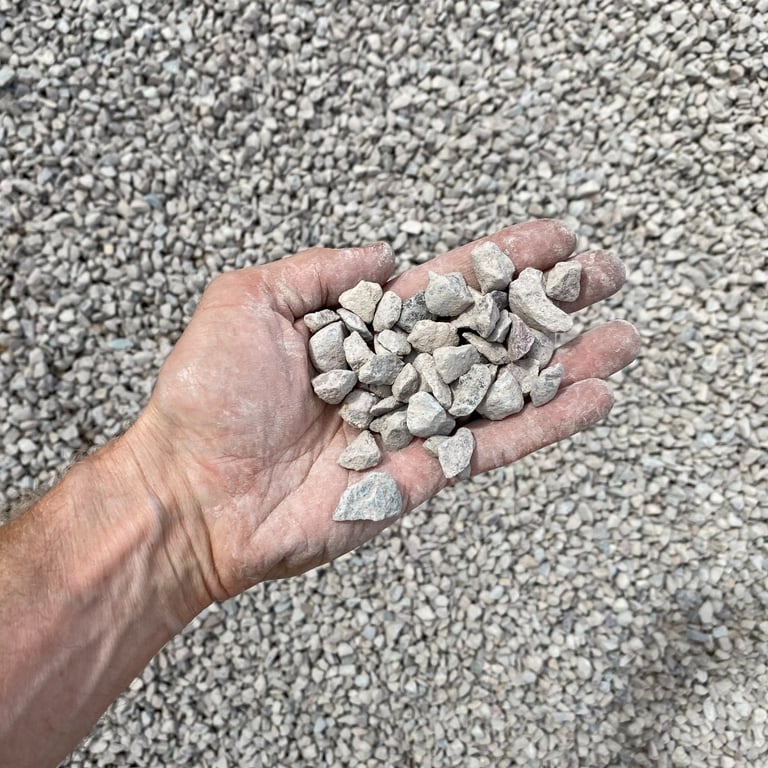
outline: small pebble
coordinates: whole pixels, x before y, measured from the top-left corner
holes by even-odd
[[[425,294],[425,301],[427,308],[432,314],[442,317],[455,317],[473,304],[473,299],[462,273],[454,273],[440,274],[429,271],[428,276],[428,284]]]
[[[383,294],[383,289],[379,284],[368,281],[361,281],[355,286],[342,293],[339,297],[339,304],[344,308],[355,314],[365,323],[372,323],[377,305]]]
[[[339,404],[351,391],[357,382],[357,376],[353,371],[340,369],[336,369],[318,375],[312,379],[311,384],[316,395],[325,402],[331,404]]]
[[[502,250],[493,242],[487,241],[475,247],[470,254],[474,272],[482,291],[486,293],[496,290],[507,290],[515,270],[512,260],[504,254]]]
[[[338,458],[337,463],[342,467],[353,470],[360,471],[376,466],[381,461],[381,453],[375,438],[368,430],[362,432],[349,444]]]
[[[536,406],[540,406],[548,402],[554,398],[560,386],[563,376],[563,365],[559,363],[542,370],[530,392],[531,402]]]
[[[345,490],[340,499],[337,507],[333,514],[333,521],[353,521],[358,520],[381,521],[398,516],[402,512],[403,500],[396,482],[390,475],[384,472],[372,472],[367,474],[359,481]]]
[[[469,468],[475,445],[475,439],[473,433],[468,429],[463,427],[456,430],[455,434],[447,438],[437,446],[438,458],[444,475],[448,480],[461,475]]]

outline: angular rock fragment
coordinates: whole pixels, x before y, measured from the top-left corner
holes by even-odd
[[[426,392],[418,392],[410,397],[407,409],[407,426],[410,433],[418,437],[430,437],[437,434],[446,435],[450,434],[455,426],[455,420],[447,414],[445,410],[432,395]]]
[[[448,439],[448,436],[442,435],[435,435],[424,440],[423,447],[430,455],[436,458],[438,457],[438,448],[441,443]]]
[[[542,370],[530,392],[531,401],[534,406],[540,406],[552,400],[556,395],[562,381],[564,371],[562,364],[559,363]]]
[[[445,408],[449,408],[452,401],[452,394],[450,388],[439,375],[437,371],[435,362],[432,356],[426,353],[421,353],[414,359],[413,364],[421,378],[421,389],[430,392],[440,404]]]
[[[464,339],[474,346],[482,356],[490,362],[497,365],[502,365],[509,362],[509,356],[507,350],[504,345],[490,342],[473,332],[467,331],[462,334]]]
[[[389,353],[383,354],[375,354],[362,365],[358,372],[358,378],[361,383],[369,385],[391,385],[404,365],[403,361],[396,355]]]
[[[335,369],[330,371],[320,374],[312,379],[311,383],[316,395],[325,402],[331,404],[339,404],[351,391],[357,382],[357,376],[353,371],[341,369]]]
[[[534,338],[533,342],[527,356],[537,361],[540,370],[548,365],[553,356],[556,344],[556,335],[552,334],[548,334],[533,329],[532,334]]]
[[[440,377],[446,384],[450,384],[468,371],[471,366],[482,362],[483,358],[474,346],[470,345],[439,347],[433,353],[434,364]]]
[[[497,290],[487,294],[492,297],[496,305],[500,312],[503,310],[509,310],[508,299],[508,292],[505,290]]]
[[[475,446],[475,437],[469,429],[462,427],[457,430],[455,434],[449,437],[440,444],[437,449],[438,458],[444,475],[447,479],[461,476],[470,466],[472,456]]]
[[[305,324],[310,332],[313,333],[335,321],[339,320],[339,317],[336,312],[330,309],[322,309],[322,310],[304,315],[303,319]]]
[[[486,339],[493,331],[499,319],[499,310],[491,295],[482,294],[475,298],[473,305],[450,323],[456,328],[468,328],[476,332]]]
[[[392,395],[402,402],[407,402],[414,393],[418,391],[420,383],[419,374],[411,363],[407,363],[403,367],[392,385]]]
[[[394,410],[402,407],[403,403],[393,396],[391,395],[378,401],[371,409],[371,414],[375,419],[384,415]],[[379,431],[373,428],[372,423],[369,427],[374,431]]]
[[[582,263],[572,260],[558,263],[546,274],[545,291],[548,297],[554,300],[569,302],[575,301],[580,293],[581,285]]]
[[[368,346],[359,333],[353,332],[344,339],[343,345],[345,357],[350,368],[354,371],[358,371],[363,364],[375,354]]]
[[[407,356],[411,351],[411,346],[404,331],[387,329],[378,333],[374,340],[374,344],[378,344],[382,351],[398,355],[402,357]]]
[[[485,294],[495,290],[506,290],[515,271],[514,264],[495,243],[487,241],[477,246],[471,251],[470,256],[475,274],[481,289]]]
[[[344,400],[339,410],[340,416],[345,422],[358,429],[366,429],[371,422],[372,418],[370,411],[373,406],[379,399],[375,394],[358,389],[354,389]]]
[[[380,463],[381,459],[381,452],[373,435],[368,431],[362,431],[347,447],[338,458],[337,463],[342,467],[353,470],[360,471],[373,467]]]
[[[449,322],[438,322],[430,320],[419,320],[415,324],[407,338],[412,347],[417,351],[430,353],[439,347],[450,346],[458,344],[458,333]]]
[[[508,366],[499,369],[496,378],[489,388],[483,400],[476,408],[477,413],[489,420],[500,420],[523,409],[524,403],[524,396],[519,383]]]
[[[402,449],[410,443],[413,438],[407,426],[407,417],[405,407],[377,418],[371,422],[369,429],[380,434],[385,451],[393,452]]]
[[[518,315],[511,314],[510,317],[511,322],[507,339],[507,349],[510,361],[515,361],[521,358],[528,353],[535,341],[535,337],[532,331]]]
[[[521,317],[530,327],[550,333],[557,333],[569,331],[573,324],[573,319],[553,303],[546,295],[544,287],[544,280],[542,272],[534,268],[526,268],[509,285],[509,307],[511,311]]]
[[[428,285],[425,291],[425,301],[428,310],[435,315],[443,317],[455,317],[473,304],[473,300],[463,275],[457,272],[444,274],[435,273],[430,271],[428,275]]]
[[[363,320],[356,314],[344,308],[340,308],[337,312],[347,328],[350,332],[356,332],[366,341],[372,341],[373,337],[371,332],[368,328]]]
[[[337,321],[323,327],[311,336],[308,343],[310,359],[317,370],[323,372],[347,367],[343,344],[345,332],[343,323]]]
[[[468,372],[461,376],[453,387],[453,401],[448,413],[457,418],[467,416],[473,413],[486,394],[491,384],[495,370],[493,366],[477,364],[471,367]]]
[[[427,308],[426,304],[424,291],[419,291],[408,299],[403,301],[398,325],[409,334],[412,330],[418,321],[431,319],[433,317]]]
[[[537,361],[531,358],[523,358],[507,366],[510,372],[518,382],[524,395],[529,394],[537,379],[539,371],[539,366]]]
[[[506,341],[512,322],[513,315],[506,309],[501,309],[499,312],[499,319],[494,329],[486,338],[489,341],[495,343],[503,343]],[[505,299],[506,302],[506,295],[504,295]]]
[[[344,308],[352,312],[358,316],[366,323],[372,322],[377,305],[383,294],[383,289],[379,284],[368,281],[361,281],[354,287],[342,293],[339,297],[339,304]]]
[[[378,303],[372,322],[374,331],[378,332],[393,328],[400,318],[402,307],[402,301],[398,295],[391,291],[385,291]]]
[[[367,474],[358,482],[345,490],[333,515],[333,521],[346,521],[359,520],[382,521],[396,516],[401,513],[403,505],[402,497],[396,482],[390,475],[384,472],[372,472]]]

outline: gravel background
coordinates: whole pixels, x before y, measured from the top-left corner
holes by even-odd
[[[645,342],[641,359],[618,379],[617,404],[607,424],[503,470],[448,490],[361,551],[303,577],[265,586],[210,610],[165,648],[65,765],[84,766],[759,766],[768,764],[768,492],[766,195],[768,187],[768,3],[574,0],[385,3],[345,2],[135,2],[0,0],[0,503],[50,482],[78,452],[110,439],[140,412],[158,368],[211,276],[225,269],[270,260],[312,244],[335,245],[388,239],[406,265],[509,224],[540,216],[560,217],[578,229],[581,246],[615,247],[629,263],[629,284],[621,296],[585,314],[588,322],[619,316],[637,323]]]

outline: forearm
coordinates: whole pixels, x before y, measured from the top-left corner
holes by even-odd
[[[71,469],[61,483],[17,520],[0,530],[0,763],[19,767],[55,765],[75,746],[114,699],[144,667],[150,658],[208,603],[210,594],[195,564],[193,543],[189,541],[174,499],[156,466],[143,466],[130,434]]]

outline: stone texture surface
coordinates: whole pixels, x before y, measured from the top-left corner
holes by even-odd
[[[367,342],[373,341],[373,335],[362,318],[355,313],[344,308],[338,308],[337,313],[347,328],[349,332],[356,332]]]
[[[432,314],[442,317],[455,317],[473,304],[473,300],[463,274],[453,273],[442,274],[429,272],[428,279],[428,285],[425,291],[425,301],[427,308]]]
[[[493,379],[495,372],[495,366],[486,364],[476,364],[471,367],[468,372],[462,375],[452,387],[453,400],[451,406],[448,410],[451,415],[458,418],[471,415],[484,397]]]
[[[383,354],[376,354],[369,358],[360,368],[358,372],[358,377],[360,382],[367,385],[391,385],[394,381],[404,365],[403,361],[396,355],[389,353]]]
[[[539,366],[537,361],[531,358],[523,358],[509,365],[508,369],[512,375],[516,378],[522,390],[523,394],[529,394],[538,377],[539,371]]]
[[[445,410],[431,394],[426,392],[418,392],[410,397],[407,408],[407,426],[410,433],[417,437],[428,437],[439,434],[444,435],[450,434],[455,426],[455,420],[447,414]]]
[[[397,323],[400,318],[402,307],[402,300],[398,295],[391,291],[384,291],[375,311],[372,323],[374,332],[378,332],[393,328]]]
[[[411,352],[411,346],[404,331],[387,329],[380,332],[375,336],[374,343],[380,346],[381,351],[386,352],[404,357]]]
[[[343,345],[345,334],[343,323],[335,322],[323,327],[309,338],[308,346],[311,362],[318,371],[324,372],[336,369],[345,368],[347,364]]]
[[[453,382],[469,370],[472,365],[480,363],[483,359],[475,347],[471,345],[464,345],[457,347],[438,347],[432,355],[437,372],[442,380],[448,385]]]
[[[499,310],[492,296],[485,293],[474,298],[473,305],[450,322],[456,329],[467,328],[472,330],[486,339],[496,328],[499,318]]]
[[[310,332],[314,333],[320,329],[340,319],[337,313],[330,309],[325,309],[315,312],[306,314],[303,318],[305,324]]]
[[[333,521],[356,521],[360,520],[377,521],[382,521],[398,516],[402,511],[403,504],[402,497],[396,482],[390,475],[384,472],[370,472],[359,481],[344,491],[333,514]]]
[[[395,452],[407,446],[411,441],[413,437],[409,431],[407,425],[406,409],[402,408],[374,419],[371,423],[369,428],[373,431],[379,433],[381,437],[384,449],[390,452]]]
[[[338,404],[348,395],[355,386],[357,382],[357,377],[355,373],[349,370],[335,369],[318,375],[312,379],[311,384],[316,395],[325,402],[331,404]]]
[[[530,327],[551,333],[568,332],[573,325],[573,319],[553,303],[545,294],[543,274],[539,270],[532,268],[526,268],[509,285],[509,304],[510,310],[522,318]]]
[[[513,262],[495,243],[486,242],[477,246],[471,251],[470,256],[475,275],[482,291],[486,293],[496,290],[507,290],[515,270]]]
[[[463,338],[476,348],[483,357],[490,362],[497,365],[502,365],[509,362],[509,355],[505,346],[501,344],[490,342],[478,335],[470,331],[467,331],[462,334]]]
[[[477,407],[477,413],[488,420],[500,420],[520,411],[524,405],[524,396],[520,384],[508,365],[499,369],[495,379],[491,384],[484,398]]]
[[[397,376],[392,385],[392,394],[399,400],[406,403],[414,393],[419,390],[420,381],[419,374],[411,363],[406,363]]]
[[[456,430],[455,434],[447,438],[437,446],[437,453],[441,468],[446,478],[451,479],[462,475],[469,469],[471,460],[475,447],[475,439],[473,433],[464,426]]]
[[[420,291],[402,302],[402,307],[398,325],[409,334],[413,329],[417,322],[434,318],[426,306],[425,295],[424,291]]]
[[[352,332],[343,340],[343,347],[345,358],[350,368],[354,371],[359,371],[363,364],[375,354],[358,332]]]
[[[354,389],[344,400],[339,411],[341,418],[350,425],[358,429],[366,429],[372,420],[371,409],[376,402],[380,399],[375,394],[358,389]]]
[[[365,430],[360,433],[344,450],[338,458],[337,463],[344,468],[352,470],[361,471],[371,468],[379,464],[381,460],[381,452],[377,444],[375,437],[369,431]]]
[[[430,320],[418,320],[408,336],[408,340],[414,349],[420,352],[430,353],[439,347],[458,344],[458,335],[456,330],[450,323]]]
[[[528,353],[534,343],[536,338],[533,332],[525,323],[521,318],[513,314],[509,314],[510,324],[507,339],[507,350],[509,354],[509,361],[513,362],[519,359]]]
[[[564,370],[562,364],[558,363],[541,371],[537,379],[530,392],[531,402],[536,406],[541,406],[553,399],[557,393],[563,377]]]
[[[448,439],[448,435],[434,435],[423,440],[423,447],[425,451],[435,458],[438,458],[438,448],[441,443]]]
[[[421,353],[414,360],[413,364],[420,376],[420,388],[424,391],[430,392],[441,405],[446,409],[450,407],[452,400],[452,396],[451,389],[439,375],[433,357],[426,353]]]
[[[560,262],[547,272],[545,280],[545,290],[548,297],[554,300],[572,302],[579,298],[581,282],[582,266],[580,262],[571,260],[572,261]]]
[[[355,286],[342,293],[339,297],[339,304],[344,308],[361,318],[364,323],[372,323],[377,305],[383,294],[383,289],[379,284],[368,281],[361,281]]]

